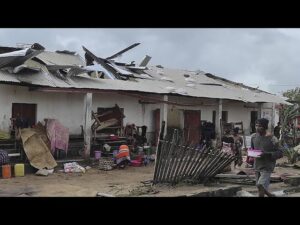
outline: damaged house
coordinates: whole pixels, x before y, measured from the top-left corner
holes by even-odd
[[[250,134],[253,130],[254,121],[261,116],[270,119],[270,129],[278,120],[277,104],[289,104],[282,98],[267,92],[249,87],[202,71],[191,71],[165,68],[161,66],[149,66],[150,57],[146,56],[141,63],[124,63],[115,61],[116,57],[138,45],[137,43],[107,58],[96,56],[93,51],[83,47],[85,54],[84,59],[75,52],[65,51],[49,52],[40,44],[18,47],[0,47],[0,130],[10,132],[12,128],[12,118],[19,116],[26,117],[30,126],[47,118],[56,119],[69,130],[70,137],[84,137],[86,156],[90,155],[91,144],[104,133],[109,134],[111,133],[121,137],[126,136],[126,125],[133,124],[139,129],[144,127],[146,143],[155,145],[159,134],[161,122],[165,120],[167,129],[175,128],[183,132],[186,141],[200,142],[203,125],[208,122],[213,125],[217,138],[222,133],[222,124],[231,122],[235,123],[242,122],[243,130],[246,135]]]

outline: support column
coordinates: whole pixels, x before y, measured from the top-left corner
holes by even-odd
[[[262,104],[264,103],[258,103],[258,119],[261,119],[262,117]]]
[[[274,133],[274,129],[276,125],[275,122],[275,115],[276,111],[275,110],[275,103],[272,103],[272,107],[271,122],[271,133]]]
[[[164,136],[166,136],[167,132],[167,117],[168,109],[168,105],[167,103],[163,103],[161,104],[160,117],[160,125],[161,127],[162,121],[165,121],[165,125]],[[164,101],[168,101],[168,96],[166,95],[164,95],[163,98]]]
[[[92,116],[91,112],[92,110],[92,93],[86,93],[84,97],[84,122],[83,126],[84,132],[84,146],[85,144],[84,155],[85,159],[89,159],[90,157],[91,139],[91,134]]]
[[[221,124],[222,120],[223,102],[222,98],[221,100],[220,98],[218,101],[218,106],[216,123],[216,134],[218,139],[221,140],[222,134],[222,128]]]

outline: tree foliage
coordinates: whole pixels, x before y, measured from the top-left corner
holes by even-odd
[[[286,90],[288,91],[283,92],[283,96],[288,98],[289,101],[294,102],[300,103],[300,87],[295,87],[297,88]]]

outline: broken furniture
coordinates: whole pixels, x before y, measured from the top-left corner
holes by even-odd
[[[8,139],[4,139],[0,140],[0,149],[1,149],[5,150],[8,154],[9,157],[14,161],[23,160],[25,155],[24,152],[22,145],[23,144],[19,141],[21,140],[16,140],[15,138],[12,138]]]
[[[91,128],[92,129],[93,137],[94,142],[100,130],[103,134],[104,129],[109,129],[111,134],[112,133],[120,136],[122,133],[122,129],[123,129],[121,121],[125,118],[125,116],[122,111],[116,103],[115,107],[108,109],[102,109],[100,108],[97,113],[96,113],[92,111],[92,118],[94,121]],[[117,125],[118,126],[113,126],[113,125]]]
[[[125,128],[124,130],[124,134],[125,136],[128,140],[128,144],[134,148],[138,147],[139,146],[144,146],[147,142],[146,134],[147,132],[147,126],[143,125],[144,126],[137,126],[134,124],[130,124],[128,123]]]
[[[118,150],[119,146],[123,144],[127,144],[126,138],[120,136],[123,132],[123,128],[122,126],[124,115],[121,108],[117,104],[111,108],[98,108],[98,112],[96,113],[92,111],[92,117],[94,121],[91,128],[93,135],[92,148],[91,155],[93,155],[93,151],[102,151],[104,156],[111,155],[114,150]],[[107,144],[112,147],[109,152],[103,151],[103,145]]]

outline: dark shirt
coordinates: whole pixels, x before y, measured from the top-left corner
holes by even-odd
[[[274,134],[278,139],[280,136],[280,126],[276,126],[274,129]]]
[[[231,136],[223,136],[221,140],[222,142],[231,143],[233,144],[234,142],[234,138]]]
[[[266,154],[258,158],[255,158],[254,167],[256,171],[260,171],[273,172],[276,163],[276,159],[280,158],[282,155],[282,151],[279,147],[279,143],[277,138],[274,136],[261,136],[257,133],[256,133],[252,135],[251,136],[251,146],[252,148],[261,150]]]

